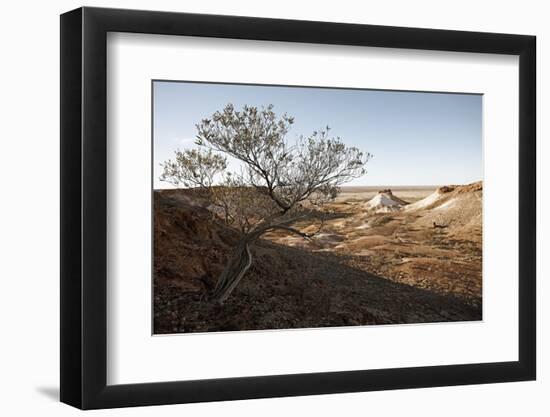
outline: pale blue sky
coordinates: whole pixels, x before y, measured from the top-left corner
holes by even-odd
[[[301,134],[305,136],[327,125],[331,127],[331,134],[340,137],[345,144],[370,152],[374,157],[367,165],[367,175],[346,185],[438,185],[467,183],[482,180],[482,95],[316,88],[154,81],[154,188],[167,188],[168,184],[158,181],[161,173],[160,163],[173,157],[175,150],[193,147],[196,133],[195,124],[231,102],[237,109],[244,105],[257,106],[273,104],[276,115],[286,113],[294,117],[295,121],[287,137],[290,141]]]

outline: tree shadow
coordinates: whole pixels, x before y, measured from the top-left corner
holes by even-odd
[[[395,281],[346,264],[346,260],[353,256],[330,252],[313,252],[307,249],[264,241],[260,243],[266,248],[270,247],[276,252],[300,263],[314,265],[319,279],[324,279],[329,282],[334,282],[335,288],[345,285],[356,286],[358,282],[362,282],[381,292],[388,294],[401,294],[401,301],[412,307],[416,304],[421,305],[426,312],[434,312],[438,310],[453,309],[456,315],[453,320],[449,317],[442,317],[443,321],[481,320],[481,311],[453,294],[437,292],[433,290]],[[365,294],[374,307],[402,307],[389,298],[379,299],[371,294]]]

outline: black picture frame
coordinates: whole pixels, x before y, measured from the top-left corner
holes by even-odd
[[[61,360],[61,401],[82,409],[89,409],[275,397],[532,380],[536,377],[536,135],[535,127],[536,85],[536,38],[532,36],[272,19],[83,7],[63,14],[61,18]],[[315,373],[120,385],[107,385],[106,301],[107,183],[106,39],[108,32],[123,32],[346,45],[518,55],[519,62],[519,361],[506,362]]]

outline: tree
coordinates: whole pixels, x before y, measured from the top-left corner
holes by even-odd
[[[242,279],[252,262],[250,246],[264,234],[278,229],[310,239],[322,229],[322,218],[319,214],[323,205],[337,197],[341,185],[365,174],[365,165],[371,156],[354,147],[345,146],[339,137],[329,138],[329,127],[313,132],[309,137],[299,136],[292,145],[287,141],[286,136],[295,119],[285,114],[279,118],[274,114],[272,105],[260,108],[247,106],[238,111],[229,103],[224,109],[197,123],[196,149],[176,150],[175,159],[162,162],[163,170],[161,180],[169,182],[177,187],[196,187],[209,202],[213,210],[226,224],[239,232],[240,238],[211,295],[212,299],[223,303]],[[318,230],[314,233],[306,233],[295,227],[296,222],[307,221],[318,223]],[[231,171],[228,167],[228,158],[238,162],[239,169]]]

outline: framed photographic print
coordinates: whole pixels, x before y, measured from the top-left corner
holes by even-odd
[[[529,36],[226,16],[91,8],[80,8],[61,17],[61,401],[85,409],[531,380],[536,376],[535,257],[535,37]]]

